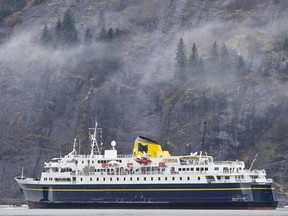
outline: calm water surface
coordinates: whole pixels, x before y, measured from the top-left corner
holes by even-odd
[[[65,216],[111,216],[151,216],[155,215],[160,216],[207,216],[211,215],[214,216],[267,216],[288,216],[288,208],[286,209],[280,208],[276,210],[214,210],[144,210],[146,209],[140,210],[114,210],[107,210],[89,209],[85,210],[79,209],[75,209],[71,210],[67,209],[40,209],[42,210],[36,209],[21,208],[5,207],[0,208],[0,215],[22,216],[54,216],[58,215]]]

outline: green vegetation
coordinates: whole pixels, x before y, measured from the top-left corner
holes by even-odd
[[[77,33],[75,25],[75,21],[71,11],[69,8],[65,13],[62,22],[59,18],[56,24],[54,32],[50,31],[47,26],[45,26],[42,32],[41,39],[41,44],[47,46],[48,44],[48,46],[52,45],[56,47],[61,46],[70,46],[74,45],[78,42]]]
[[[247,73],[247,69],[245,61],[243,56],[236,54],[232,56],[224,43],[220,50],[216,41],[213,43],[209,53],[204,60],[200,55],[197,48],[196,43],[193,43],[189,57],[189,61],[187,61],[187,57],[186,48],[184,42],[181,37],[177,45],[176,52],[175,63],[176,67],[175,72],[175,80],[182,84],[190,82],[203,82],[205,75],[212,75],[214,78],[224,76],[232,76],[240,78],[244,78]]]
[[[185,76],[187,63],[187,55],[186,48],[184,42],[182,38],[181,37],[177,45],[176,54],[176,73],[175,73],[178,78],[178,80],[183,81],[185,80]]]

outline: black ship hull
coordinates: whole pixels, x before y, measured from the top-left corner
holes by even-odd
[[[272,184],[244,183],[216,183],[214,184],[153,184],[107,185],[40,185],[32,184],[28,185],[20,184],[30,208],[94,208],[103,209],[107,208],[112,209],[124,208],[135,209],[139,208],[143,209],[147,208],[154,209],[275,209],[277,205],[274,189]]]

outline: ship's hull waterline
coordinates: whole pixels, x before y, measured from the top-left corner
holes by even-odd
[[[29,208],[96,208],[101,209],[111,208],[127,209],[125,208],[143,209],[147,208],[154,209],[275,209],[278,205],[275,197],[273,184],[241,183],[223,183],[221,184],[158,184],[152,185],[148,184],[132,185],[56,185],[20,185],[24,192]]]

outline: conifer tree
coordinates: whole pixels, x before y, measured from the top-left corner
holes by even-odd
[[[175,75],[178,77],[176,78],[182,82],[186,79],[186,67],[187,63],[186,50],[183,39],[181,37],[177,45],[176,56],[175,61],[176,59],[176,71]]]
[[[55,45],[56,46],[57,46],[62,43],[63,39],[62,26],[61,20],[59,19],[58,18],[55,28],[55,39],[54,37],[55,43],[54,41]]]
[[[63,34],[64,44],[71,45],[76,43],[77,41],[77,33],[75,25],[75,21],[73,17],[70,9],[68,9],[65,13],[63,19],[62,26],[62,30]]]
[[[219,59],[219,53],[218,46],[216,42],[214,42],[212,46],[212,48],[210,52],[210,56],[211,60],[215,62],[216,61]]]
[[[288,37],[286,37],[284,42],[283,47],[284,51],[287,51],[288,53]]]
[[[107,39],[107,35],[105,26],[103,25],[101,29],[101,31],[99,35],[99,39],[102,40],[103,40]]]
[[[199,57],[198,50],[195,43],[194,43],[192,48],[190,58],[189,60],[192,65],[193,66],[197,66],[197,64],[199,61]]]
[[[180,38],[180,39],[177,46],[176,55],[176,65],[181,68],[185,67],[187,62],[186,52],[186,48],[184,44],[184,42],[182,38]]]
[[[84,39],[86,43],[88,43],[92,41],[93,36],[89,28],[87,28],[85,32],[85,34]]]
[[[219,67],[219,72],[223,73],[222,74],[222,75],[226,75],[226,71],[228,75],[229,73],[230,75],[231,69],[231,63],[229,54],[225,44],[223,44],[222,48],[220,50],[219,56],[220,64],[218,65]]]
[[[120,32],[119,28],[116,28],[115,33],[115,37],[120,37]]]
[[[228,52],[228,51],[225,44],[224,43],[220,51],[220,59],[223,60],[228,60],[229,55]]]
[[[114,39],[114,33],[112,28],[109,28],[107,34],[107,39],[110,40]]]
[[[246,71],[246,65],[244,59],[241,55],[239,55],[238,60],[237,69],[240,74],[241,75],[245,75]]]
[[[43,29],[42,34],[40,40],[42,45],[50,45],[52,41],[52,37],[51,33],[48,28],[46,24]]]

